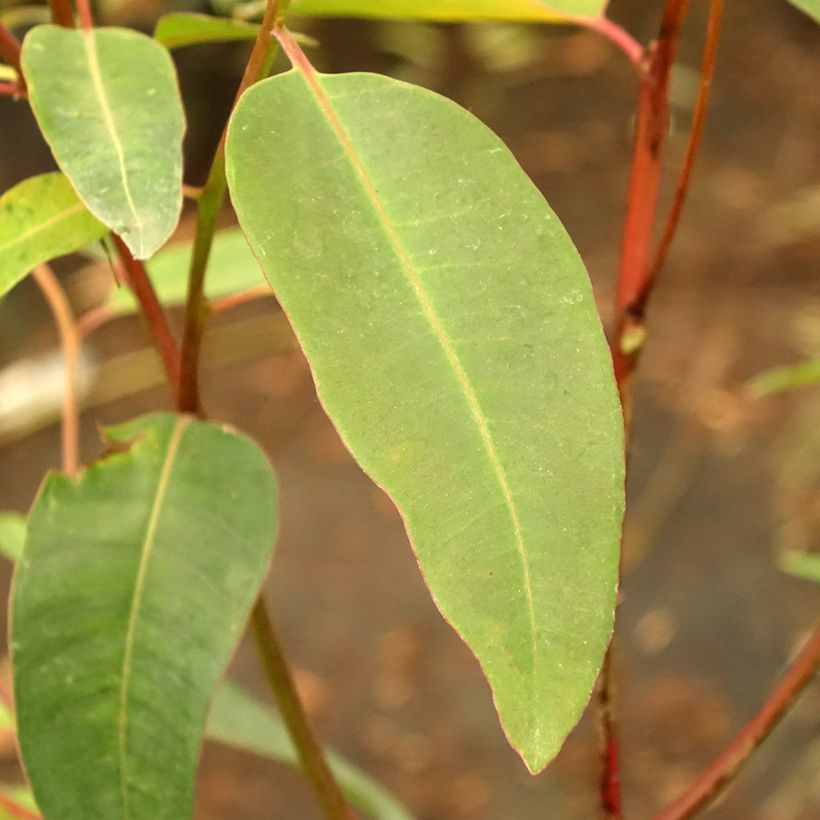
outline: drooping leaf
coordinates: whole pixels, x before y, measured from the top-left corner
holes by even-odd
[[[420,19],[445,21],[490,20],[543,22],[562,22],[574,17],[599,17],[603,12],[609,0],[520,0],[293,0],[292,12],[309,15]]]
[[[790,574],[816,583],[820,583],[820,554],[807,553],[794,550],[788,550],[781,555],[779,563],[781,570]]]
[[[76,483],[61,474],[48,476],[30,515],[26,546],[15,575],[12,603],[12,659],[21,751],[37,801],[48,820],[180,820],[191,816],[194,780],[209,699],[241,633],[268,564],[276,526],[274,477],[263,453],[249,440],[229,430],[183,417],[157,414],[108,430],[116,451],[89,467]]]
[[[490,682],[506,735],[534,772],[553,758],[587,703],[611,631],[616,585],[623,489],[622,421],[609,357],[585,269],[563,227],[502,142],[469,113],[433,93],[373,74],[317,75],[306,65],[249,89],[228,125],[227,166],[230,190],[242,226],[312,365],[319,397],[356,459],[397,504],[438,607],[475,652]]]
[[[228,681],[224,681],[217,691],[208,720],[208,736],[213,740],[250,751],[292,766],[300,766],[296,750],[279,716],[240,688]],[[346,796],[352,805],[376,820],[412,820],[411,815],[397,800],[363,772],[333,752],[327,752],[328,762]]]
[[[173,64],[167,51],[151,38],[129,29],[99,28],[88,31],[45,25],[32,29],[23,42],[22,62],[32,109],[56,159],[91,212],[122,238],[136,258],[147,258],[168,238],[178,221],[182,203],[182,138],[186,127]]]
[[[67,179],[61,173],[50,173],[26,179],[0,196],[0,298],[4,295],[37,265],[63,255],[77,251],[89,243],[102,237],[107,231],[106,227],[91,215],[77,196]]]
[[[820,23],[820,0],[789,0],[792,4]]]
[[[197,13],[182,12],[166,14],[158,20],[154,33],[154,39],[169,49],[204,43],[226,41],[254,41],[258,34],[259,26],[247,22]]]
[[[217,232],[212,248],[206,281],[206,294],[211,300],[246,290],[264,283],[264,277],[240,230],[234,227]],[[191,249],[190,243],[169,244],[147,263],[147,268],[161,301],[167,305],[184,303],[187,291],[187,282]],[[137,304],[129,288],[123,287],[113,287],[107,303],[115,313],[124,314],[136,312]]]
[[[0,513],[0,553],[12,562],[16,562],[21,557],[26,535],[26,519],[18,513]]]
[[[794,365],[773,368],[756,375],[749,383],[749,389],[752,395],[759,398],[767,396],[813,386],[820,384],[820,360],[810,360]]]

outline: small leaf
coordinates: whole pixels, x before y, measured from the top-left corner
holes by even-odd
[[[294,767],[300,767],[299,758],[291,740],[279,716],[232,683],[225,681],[218,690],[211,709],[208,724],[208,736],[213,740],[253,752]],[[412,820],[411,815],[397,800],[363,772],[333,752],[326,752],[328,762],[343,791],[353,806],[376,820]]]
[[[173,49],[198,44],[225,41],[254,41],[258,34],[259,26],[246,22],[196,13],[181,13],[164,14],[157,23],[154,33],[154,39],[169,49]]]
[[[22,553],[26,535],[26,519],[18,513],[0,513],[0,553],[13,563],[19,560]]]
[[[63,255],[80,250],[89,243],[102,237],[107,231],[106,227],[91,215],[77,196],[67,179],[61,173],[50,173],[25,180],[4,193],[0,198],[0,298],[19,282],[37,265]]]
[[[45,817],[66,820],[180,820],[191,816],[194,780],[209,699],[240,636],[268,565],[276,527],[274,476],[264,455],[251,441],[231,431],[185,417],[157,414],[108,430],[108,438],[120,448],[88,468],[76,483],[62,475],[49,475],[30,514],[26,546],[15,575],[12,603],[12,654],[20,747],[32,787]]]
[[[23,44],[22,63],[32,109],[61,169],[65,172],[90,211],[124,240],[133,254],[140,259],[148,258],[175,229],[182,205],[182,144],[185,122],[173,64],[167,51],[151,38],[126,29],[100,28],[89,31],[46,25],[31,29]]]
[[[759,374],[749,381],[748,386],[749,391],[754,397],[758,398],[795,390],[820,384],[820,360],[810,360],[794,365],[773,368]]]
[[[820,0],[789,0],[792,4],[804,12],[816,21],[820,23]]]
[[[444,21],[487,20],[538,22],[562,22],[574,17],[596,17],[601,16],[609,0],[486,0],[294,0],[291,7],[294,13],[309,15],[420,19]]]
[[[820,554],[814,554],[790,550],[784,552],[780,557],[779,565],[781,570],[797,577],[817,583],[820,583]]]
[[[252,86],[239,103],[229,125],[226,157],[230,192],[241,224],[311,363],[319,396],[355,458],[400,508],[428,584],[441,610],[477,655],[489,680],[506,734],[534,772],[545,767],[587,705],[611,631],[616,589],[624,477],[622,420],[611,364],[586,271],[563,227],[502,142],[467,111],[431,92],[373,74],[318,75],[301,63],[299,69]]]
[[[209,261],[206,282],[206,294],[210,300],[240,292],[265,283],[258,264],[239,229],[231,228],[216,233]],[[186,297],[191,243],[170,244],[147,263],[147,268],[162,303],[168,305],[184,303]],[[129,288],[113,287],[110,293],[108,303],[113,312],[120,314],[134,313],[137,309],[137,304]]]

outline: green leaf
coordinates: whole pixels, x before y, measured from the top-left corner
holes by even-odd
[[[231,228],[216,233],[209,261],[206,282],[206,294],[210,300],[240,292],[265,283],[258,264],[239,229]],[[186,297],[191,243],[170,244],[147,263],[147,268],[162,303],[168,305],[184,303]],[[129,288],[116,286],[110,293],[108,303],[113,312],[120,314],[134,313],[137,309],[137,304]]]
[[[67,179],[61,173],[49,173],[26,179],[0,196],[0,298],[19,282],[37,265],[57,257],[80,250],[89,243],[102,237],[107,231],[106,227],[91,215],[79,199]]]
[[[291,7],[294,13],[309,15],[420,19],[444,21],[489,20],[542,22],[557,22],[573,17],[597,17],[602,15],[609,0],[550,0],[546,3],[539,0],[294,0]]]
[[[39,810],[30,791],[27,787],[4,784],[0,786],[0,820],[18,820],[28,818],[39,817]]]
[[[26,535],[26,519],[18,513],[0,513],[0,553],[12,562],[16,562],[21,557]]]
[[[616,589],[624,474],[622,421],[608,352],[585,269],[563,227],[502,142],[469,113],[434,93],[373,74],[319,75],[304,67],[253,86],[242,98],[228,128],[227,169],[231,195],[242,226],[312,365],[319,397],[356,459],[397,504],[438,607],[475,652],[491,685],[505,732],[533,772],[542,769],[556,753],[588,701],[611,631]]]
[[[36,798],[46,817],[67,820],[178,820],[191,816],[195,775],[209,699],[240,636],[268,564],[276,528],[275,490],[272,472],[264,454],[251,441],[227,429],[181,417],[156,414],[107,431],[115,451],[88,468],[76,483],[64,475],[49,475],[30,514],[28,540],[14,579],[12,649],[15,696],[21,751]]]
[[[159,18],[154,33],[154,39],[169,49],[173,49],[196,44],[225,41],[254,41],[258,34],[259,26],[251,23],[196,13],[171,13]]]
[[[816,583],[820,583],[820,554],[805,553],[793,550],[790,550],[783,553],[780,558],[779,564],[781,570],[790,574]]]
[[[748,388],[752,395],[758,398],[813,386],[820,384],[820,360],[812,360],[793,365],[779,367],[764,371],[753,378],[748,384]]]
[[[820,22],[820,0],[789,0],[792,4],[804,12],[818,22]]]
[[[31,29],[23,44],[22,63],[32,109],[61,169],[65,172],[90,211],[124,240],[133,254],[140,259],[149,257],[175,229],[182,205],[182,138],[186,127],[174,67],[167,51],[152,39],[135,31],[107,28],[85,31],[46,25]]]
[[[298,755],[279,716],[230,681],[224,681],[214,699],[208,722],[208,735],[211,739],[256,753],[295,767],[300,767]],[[376,820],[412,820],[411,815],[397,800],[363,772],[333,752],[327,752],[328,762],[342,789],[352,805]]]

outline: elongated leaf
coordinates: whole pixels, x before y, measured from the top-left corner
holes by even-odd
[[[534,772],[550,761],[585,707],[611,631],[623,500],[623,427],[609,358],[584,266],[558,220],[500,140],[462,108],[430,92],[375,75],[317,75],[307,65],[254,86],[243,98],[230,122],[227,149],[228,179],[241,226],[293,325],[313,369],[319,396],[354,456],[400,508],[428,584],[440,608],[477,655],[490,682],[507,736]]]
[[[157,23],[154,33],[154,39],[169,49],[173,49],[203,43],[226,41],[252,41],[256,39],[260,26],[246,22],[202,14],[181,12],[164,15]]]
[[[182,138],[186,127],[172,60],[164,48],[147,36],[125,29],[95,29],[90,32],[47,25],[34,28],[25,38],[21,57],[32,109],[56,159],[91,212],[122,237],[136,258],[147,258],[168,238],[178,221],[182,203]]]
[[[756,375],[749,383],[749,390],[754,396],[759,398],[784,392],[788,392],[820,384],[820,360],[810,360],[794,365],[773,368]]]
[[[820,554],[799,552],[794,550],[790,550],[783,553],[780,558],[780,566],[781,570],[790,574],[816,583],[820,583]]]
[[[108,430],[111,440],[131,447],[107,456],[84,472],[77,483],[60,474],[48,477],[29,517],[28,538],[14,580],[12,651],[20,746],[37,802],[48,820],[178,820],[191,816],[194,778],[209,698],[240,635],[266,570],[275,534],[275,491],[272,473],[264,456],[252,442],[230,431],[186,418],[159,414]]]
[[[820,0],[789,0],[792,4],[804,12],[818,22],[820,22]]]
[[[206,281],[206,295],[211,299],[229,295],[263,284],[264,278],[255,259],[239,229],[230,228],[217,233],[212,248]],[[191,247],[190,243],[168,245],[147,263],[147,268],[161,301],[167,305],[184,303],[187,291],[187,282]],[[107,302],[113,311],[120,314],[136,312],[137,304],[130,290],[125,287],[114,287]]]
[[[491,20],[545,22],[558,22],[577,16],[596,17],[602,14],[609,0],[514,0],[294,0],[292,7],[293,12],[311,15],[420,19],[446,21],[475,20]]]
[[[0,298],[4,295],[37,265],[57,257],[77,251],[89,243],[102,237],[107,231],[106,227],[91,215],[77,196],[67,179],[61,173],[49,173],[23,181],[0,196]]]
[[[225,681],[218,690],[211,709],[208,724],[208,734],[211,739],[256,753],[295,767],[300,765],[297,753],[279,716],[230,681]],[[397,800],[363,772],[333,752],[327,752],[328,762],[345,794],[353,806],[376,820],[412,820],[411,815]]]
[[[0,553],[12,562],[16,562],[22,553],[26,532],[26,522],[24,517],[17,513],[0,513]]]

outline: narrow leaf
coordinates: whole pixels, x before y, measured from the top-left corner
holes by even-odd
[[[292,12],[310,15],[419,19],[445,21],[482,20],[495,20],[529,22],[559,22],[574,17],[597,17],[602,14],[609,0],[516,0],[293,0]]]
[[[294,767],[300,766],[297,752],[279,716],[231,682],[225,680],[216,693],[208,721],[208,736],[213,740],[250,751]],[[328,762],[342,789],[352,805],[376,820],[412,820],[411,815],[397,800],[363,772],[333,752],[327,752]]]
[[[0,513],[0,553],[13,563],[20,559],[24,545],[26,533],[26,522],[24,517],[17,513]]]
[[[399,507],[429,586],[441,610],[477,655],[489,680],[506,734],[533,772],[542,769],[556,753],[588,701],[612,628],[623,499],[623,426],[609,357],[585,269],[562,226],[501,141],[465,110],[428,91],[373,74],[317,75],[303,62],[299,69],[263,82],[244,94],[229,124],[227,166],[230,189],[241,224],[312,365],[319,396],[354,456]]]
[[[154,33],[154,39],[169,49],[173,49],[198,44],[225,41],[254,41],[258,34],[259,26],[246,22],[196,13],[168,13],[158,20]]]
[[[820,0],[789,0],[792,4],[804,12],[818,22],[820,22]]]
[[[85,31],[47,25],[34,28],[24,39],[22,59],[31,105],[40,127],[58,163],[92,213],[122,238],[137,258],[147,258],[168,238],[178,221],[182,203],[182,139],[186,125],[172,61],[166,50],[151,38],[131,30],[108,28]]]
[[[781,570],[790,574],[816,583],[820,583],[820,554],[806,553],[793,550],[790,550],[783,553],[780,558],[780,566]]]
[[[26,179],[0,196],[0,298],[19,282],[37,265],[63,255],[77,251],[89,243],[102,237],[107,231],[106,227],[91,215],[79,199],[67,179],[61,173],[50,173]]]
[[[191,816],[194,781],[209,699],[240,636],[268,564],[276,526],[274,479],[265,456],[251,441],[228,430],[185,417],[158,414],[107,431],[116,451],[86,469],[77,483],[60,474],[48,477],[29,517],[28,539],[14,579],[12,647],[15,695],[21,751],[37,802],[48,820],[180,820]]]
[[[748,388],[752,395],[759,398],[767,396],[813,386],[820,384],[820,360],[810,360],[794,365],[773,368],[756,375],[748,384]]]
[[[209,261],[206,282],[206,294],[210,300],[240,292],[264,283],[258,264],[239,229],[231,228],[216,233]],[[147,268],[161,301],[167,305],[184,303],[187,292],[187,284],[191,243],[169,244],[147,263]],[[107,303],[115,313],[124,314],[136,312],[137,304],[129,288],[123,287],[113,287]]]

